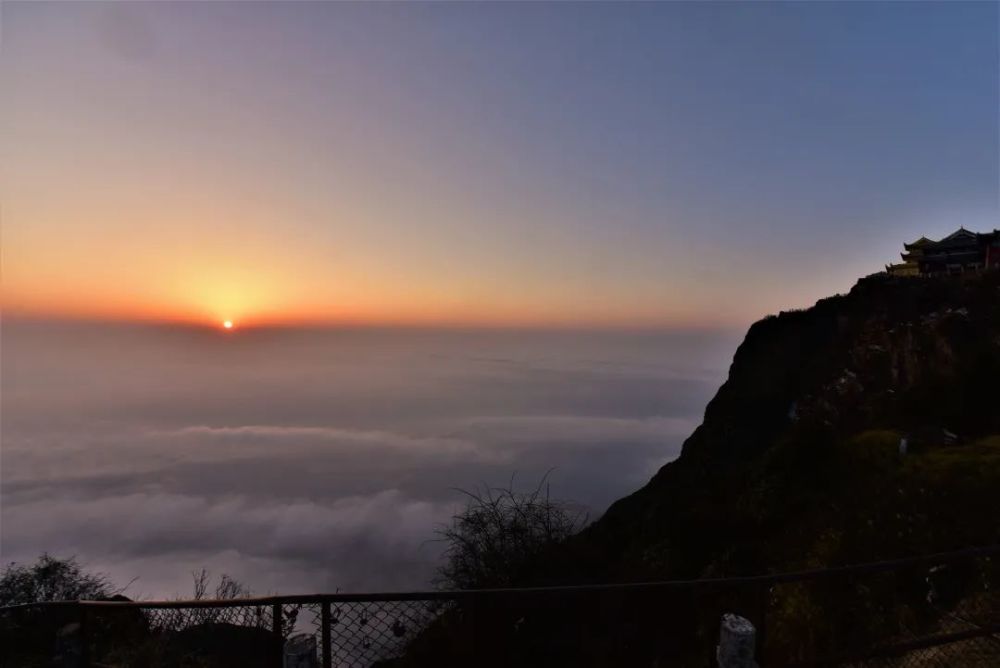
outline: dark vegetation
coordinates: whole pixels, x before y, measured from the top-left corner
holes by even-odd
[[[74,557],[59,559],[43,553],[34,564],[11,563],[5,566],[0,577],[0,606],[5,606],[45,601],[56,601],[86,599],[95,600],[103,600],[122,593],[125,588],[114,585],[104,574],[87,572],[80,565]]]
[[[452,524],[439,528],[438,535],[445,544],[444,561],[439,570],[439,584],[449,589],[474,589],[514,587],[523,581],[535,563],[545,554],[585,527],[587,516],[581,511],[575,511],[570,504],[552,499],[547,479],[543,478],[539,485],[529,492],[516,491],[513,478],[506,488],[487,487],[471,490],[460,490],[468,499],[466,507],[452,518]]]
[[[274,665],[271,659],[278,650],[275,638],[266,630],[254,628],[219,608],[198,608],[184,612],[189,618],[182,631],[163,633],[153,629],[159,620],[170,626],[170,619],[157,620],[133,608],[102,611],[89,616],[87,633],[89,654],[102,658],[103,664],[123,668],[154,668],[180,666],[187,668],[254,668]],[[61,607],[43,609],[28,609],[0,618],[0,666],[31,668],[80,665],[82,619],[78,608]],[[9,563],[0,575],[0,606],[49,601],[128,601],[122,593],[127,588],[115,586],[104,574],[86,571],[73,557],[63,559],[44,554],[33,564]],[[213,586],[210,574],[203,570],[193,574],[193,594],[182,598],[197,600],[228,600],[249,597],[253,593],[243,584],[224,573]],[[178,614],[165,609],[160,616]]]

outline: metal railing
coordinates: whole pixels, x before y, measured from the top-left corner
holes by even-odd
[[[231,600],[163,601],[81,601],[30,604],[0,608],[0,667],[64,666],[270,668],[409,666],[532,666],[713,665],[721,614],[733,612],[750,620],[756,629],[756,657],[761,666],[1000,666],[1000,567],[1000,545],[889,561],[810,571],[719,579],[465,591],[279,596]]]

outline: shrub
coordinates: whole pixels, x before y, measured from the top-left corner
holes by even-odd
[[[36,562],[30,565],[13,562],[7,565],[0,576],[0,606],[12,605],[45,601],[106,599],[124,591],[125,587],[117,587],[102,573],[89,573],[83,570],[74,557],[62,559],[43,553]]]
[[[469,498],[466,507],[452,518],[451,524],[440,528],[437,533],[446,544],[444,564],[440,567],[438,581],[446,588],[467,589],[507,587],[521,584],[528,569],[543,552],[560,543],[581,529],[586,523],[586,514],[573,510],[570,504],[551,499],[547,481],[544,477],[539,485],[531,492],[518,492],[513,489],[513,482],[506,488],[481,487],[471,491],[458,490]]]

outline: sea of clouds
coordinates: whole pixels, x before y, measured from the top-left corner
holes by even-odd
[[[32,559],[43,551],[77,558],[123,583],[138,578],[127,592],[135,597],[189,595],[193,570],[232,574],[260,593],[410,589],[427,587],[442,550],[433,532],[464,503],[457,489],[483,484],[533,487],[549,470],[552,494],[581,505],[595,517],[615,499],[639,487],[663,464],[675,457],[723,377],[738,338],[728,332],[439,331],[402,329],[256,330],[226,335],[210,329],[100,324],[7,322],[3,324],[0,555],[6,561]]]

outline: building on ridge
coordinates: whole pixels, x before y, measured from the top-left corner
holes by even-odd
[[[1000,268],[1000,229],[987,233],[977,233],[962,228],[938,241],[931,240],[923,237],[912,243],[904,243],[904,251],[901,255],[903,262],[886,265],[886,272],[893,276],[925,276],[958,275],[966,273],[977,273],[984,270]]]

